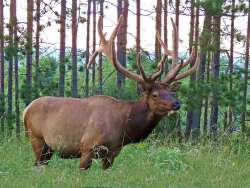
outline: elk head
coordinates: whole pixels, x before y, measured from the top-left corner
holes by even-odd
[[[87,66],[87,68],[93,63],[96,56],[100,53],[104,53],[107,57],[109,61],[114,67],[117,71],[125,76],[130,79],[137,81],[143,89],[144,97],[147,101],[149,108],[155,113],[159,115],[165,115],[169,111],[174,110],[178,110],[180,107],[180,103],[175,97],[175,93],[178,89],[181,84],[177,81],[195,72],[199,64],[199,59],[198,57],[193,66],[184,72],[180,71],[189,64],[194,61],[196,54],[193,47],[190,57],[185,61],[178,62],[178,44],[179,38],[176,25],[171,18],[173,28],[172,37],[173,46],[173,50],[169,50],[166,45],[162,40],[158,32],[156,32],[156,36],[163,49],[163,56],[161,60],[158,65],[158,71],[151,75],[147,76],[144,71],[141,62],[141,54],[138,54],[137,59],[137,65],[140,73],[139,75],[123,67],[118,61],[116,56],[115,45],[115,38],[121,25],[124,17],[120,15],[118,23],[114,29],[108,41],[102,30],[102,21],[103,17],[99,17],[98,24],[98,32],[100,40],[100,47],[95,51],[90,60]],[[169,71],[165,77],[161,80],[161,76],[164,71],[164,65],[166,61],[166,56],[172,56],[172,63]]]

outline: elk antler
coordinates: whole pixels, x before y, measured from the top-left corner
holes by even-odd
[[[195,63],[190,69],[185,72],[178,74],[181,70],[183,68],[187,65],[194,61],[196,53],[194,48],[193,46],[192,51],[189,57],[186,61],[181,61],[181,63],[178,63],[178,45],[179,39],[177,27],[172,18],[171,19],[171,20],[173,28],[172,34],[173,50],[169,50],[163,41],[162,41],[160,36],[158,32],[156,32],[156,36],[162,46],[164,50],[164,56],[168,55],[171,56],[172,56],[172,64],[170,69],[168,73],[162,82],[165,83],[171,83],[172,81],[176,81],[188,76],[189,75],[195,72],[200,62],[199,60],[199,56],[197,55],[198,58],[197,58]]]
[[[96,50],[90,60],[87,66],[88,69],[91,64],[92,64],[94,59],[97,55],[98,53],[103,52],[108,58],[110,63],[114,66],[117,71],[129,78],[138,82],[142,84],[144,84],[145,81],[144,80],[141,76],[134,73],[130,71],[125,68],[118,62],[115,52],[115,43],[114,41],[120,27],[123,21],[123,17],[122,14],[119,18],[118,22],[111,35],[109,39],[110,40],[106,40],[105,36],[103,33],[101,25],[103,17],[101,16],[99,17],[98,24],[98,32],[100,39],[100,45],[99,49]]]
[[[87,68],[89,68],[95,58],[99,53],[103,52],[107,57],[109,61],[114,67],[118,72],[131,79],[136,81],[144,86],[149,86],[155,82],[162,74],[164,69],[164,64],[168,55],[172,56],[172,63],[171,68],[165,78],[162,82],[168,84],[173,81],[176,81],[185,77],[195,72],[199,64],[199,57],[191,68],[185,72],[178,74],[182,68],[189,64],[194,60],[195,56],[195,51],[193,47],[190,57],[184,62],[178,63],[178,44],[179,38],[176,25],[171,18],[173,29],[172,33],[173,37],[173,50],[169,50],[165,44],[162,40],[158,32],[156,32],[156,36],[164,50],[164,54],[161,60],[158,65],[159,70],[155,73],[150,76],[146,76],[141,63],[141,54],[139,53],[137,57],[137,64],[140,74],[140,75],[134,73],[125,68],[121,65],[117,59],[116,55],[115,46],[115,38],[121,25],[123,21],[123,16],[121,15],[116,26],[113,31],[109,39],[107,41],[105,35],[102,30],[102,25],[101,25],[103,17],[100,15],[98,22],[98,32],[100,39],[100,46],[94,53],[90,59],[89,64],[88,62]]]
[[[122,14],[119,18],[118,22],[111,35],[109,39],[110,40],[106,40],[105,35],[103,33],[101,25],[103,17],[101,16],[99,17],[98,24],[98,32],[100,39],[100,45],[99,49],[96,50],[90,59],[89,64],[88,62],[87,68],[91,67],[89,66],[95,61],[93,61],[97,55],[97,54],[102,52],[106,55],[109,60],[109,61],[114,67],[117,71],[129,78],[136,81],[141,84],[145,86],[154,82],[160,77],[163,72],[163,68],[165,60],[162,60],[159,64],[159,70],[151,76],[147,77],[143,69],[141,62],[141,54],[139,53],[137,57],[137,64],[139,71],[141,75],[138,75],[130,71],[122,66],[117,59],[116,54],[115,47],[115,43],[114,41],[123,20]]]

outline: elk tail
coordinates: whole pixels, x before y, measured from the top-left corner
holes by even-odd
[[[28,127],[27,113],[29,109],[29,106],[27,106],[24,111],[23,113],[23,117],[25,132],[25,137],[28,138],[30,137],[30,133],[29,135],[30,131]]]

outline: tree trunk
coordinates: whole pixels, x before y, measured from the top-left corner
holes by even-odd
[[[203,29],[200,39],[200,53],[198,58],[200,58],[200,65],[198,70],[197,83],[196,87],[199,87],[200,83],[202,86],[204,83],[206,67],[207,47],[209,46],[210,38],[209,33],[211,33],[211,23],[212,17],[208,9],[205,8],[205,16],[204,20]],[[193,132],[195,133],[195,134],[200,132],[200,127],[201,115],[203,103],[203,97],[197,91],[197,106],[196,106],[194,111],[193,114],[192,131],[194,130],[198,130]]]
[[[96,49],[96,0],[93,0],[93,50],[92,52],[94,53]],[[95,83],[95,63],[93,63],[92,66],[92,93],[95,94],[95,86],[96,88]]]
[[[126,53],[127,35],[127,29],[128,11],[128,5],[129,7],[128,0],[121,1],[123,0],[118,0],[117,13],[119,18],[120,15],[123,14],[123,23],[120,30],[118,31],[117,38],[117,57],[122,66],[126,67]],[[124,75],[123,75],[118,72],[117,75],[117,85],[118,89],[121,89],[125,83],[125,79]]]
[[[85,74],[86,72],[85,79],[85,97],[89,96],[89,70],[87,69],[87,65],[89,61],[89,50],[90,34],[90,22],[91,6],[91,0],[88,0],[87,18],[87,28],[86,43],[86,61],[85,66],[86,64],[85,70],[86,70]]]
[[[207,135],[208,123],[208,104],[209,100],[208,95],[205,99],[204,110],[204,116],[203,121],[204,119],[203,128],[203,135],[205,136]],[[208,57],[206,71],[206,83],[209,83],[210,77],[210,66],[211,56],[211,52],[208,52]]]
[[[211,111],[210,122],[211,132],[214,137],[217,131],[218,113],[219,109],[218,105],[218,101],[217,96],[219,95],[218,90],[216,83],[217,82],[219,78],[220,62],[220,34],[221,16],[219,12],[218,14],[214,15],[214,24],[213,22],[214,28],[214,32],[213,45],[215,49],[214,51],[212,68],[213,82],[212,95],[212,99],[211,104],[212,102]]]
[[[164,16],[163,21],[164,21],[163,25],[164,23],[163,28],[164,28],[163,32],[164,42],[168,48],[168,27],[167,23],[168,25],[168,19],[167,21],[168,15],[168,0],[164,0],[163,11],[164,9]],[[168,68],[168,57],[166,57],[166,61],[164,71],[165,69],[165,75],[167,74],[169,69]]]
[[[9,30],[9,40],[8,57],[9,61],[8,72],[8,94],[7,119],[8,127],[7,132],[7,136],[11,136],[12,131],[13,127],[12,122],[12,96],[13,92],[12,91],[13,73],[13,36],[13,26],[14,20],[12,14],[13,16],[14,8],[13,10],[14,6],[15,0],[11,0],[10,3],[10,7]]]
[[[250,38],[250,0],[249,1],[248,18],[247,36],[246,47],[246,53],[245,64],[244,77],[244,81],[243,98],[243,105],[242,122],[242,131],[245,132],[246,126],[246,120],[247,104],[247,98],[248,82],[248,77],[249,61],[249,54]]]
[[[18,70],[19,72],[18,61],[18,45],[17,28],[17,24],[16,7],[16,0],[13,0],[13,15],[12,13],[13,20],[14,40],[14,61],[15,79],[15,112],[16,132],[16,136],[19,140],[20,138],[20,118],[19,101],[19,75]]]
[[[159,32],[159,33],[161,37],[161,24],[162,8],[162,0],[157,0],[156,11],[156,21],[155,30]],[[155,39],[155,58],[156,64],[161,58],[161,46],[156,36]]]
[[[65,39],[66,35],[65,31],[66,19],[66,0],[61,0],[61,7],[60,24],[60,58],[59,75],[59,96],[64,96],[65,88]]]
[[[141,49],[141,30],[140,32],[141,25],[141,21],[140,16],[141,12],[140,8],[141,10],[141,4],[140,0],[136,0],[136,54],[138,55],[140,53]],[[139,95],[141,93],[140,88],[140,86],[137,82],[137,94]],[[138,69],[137,72],[138,73],[139,73]]]
[[[35,77],[36,93],[36,99],[39,96],[38,91],[40,86],[39,83],[39,57],[40,43],[39,39],[40,40],[40,10],[41,0],[36,0],[36,31],[35,52]]]
[[[176,0],[176,4],[175,9],[176,7],[176,13],[175,22],[177,29],[177,35],[179,35],[179,12],[180,0]],[[181,125],[180,120],[180,116],[179,113],[176,120],[177,136],[179,138],[179,142],[181,142],[182,138]],[[177,50],[178,53],[178,48],[175,50]],[[178,47],[178,45],[176,46]],[[178,57],[178,54],[177,55]]]
[[[77,97],[78,93],[77,84],[77,32],[78,28],[77,19],[77,0],[72,0],[72,74],[71,93],[72,97]]]
[[[234,56],[233,58],[234,42],[234,27],[235,11],[235,0],[232,0],[232,10],[231,23],[230,42],[230,51],[229,68],[229,74],[230,78],[229,89],[230,94],[232,92],[233,84],[232,73],[233,75],[233,60]],[[228,121],[227,125],[231,126],[232,122],[232,106],[230,105],[229,104]]]
[[[189,41],[189,53],[190,55],[193,46],[194,40],[194,19],[195,21],[194,6],[195,0],[191,0],[191,11],[190,24]],[[191,107],[191,104],[189,105],[190,109],[189,108],[187,112],[186,127],[185,133],[186,141],[189,137],[191,132],[192,123],[193,111],[193,107]],[[194,85],[196,79],[196,75],[194,74],[193,73],[190,77],[190,85]],[[190,96],[188,101],[190,101],[192,100]],[[192,66],[193,62],[192,63],[190,66]]]
[[[175,19],[175,23],[177,27],[178,33],[179,31],[179,14],[180,0],[176,0],[176,2],[175,6],[176,10],[175,9],[176,13],[175,11],[176,14]]]
[[[99,94],[103,94],[103,62],[102,53],[100,53],[99,56]],[[104,7],[103,9],[104,0],[100,0],[100,16],[103,16],[103,11]],[[102,24],[102,29],[103,27],[103,22]]]
[[[0,0],[0,116],[1,132],[0,134],[4,135],[4,121],[5,103],[5,98],[4,91],[5,93],[4,86],[5,88],[4,79],[4,59],[4,16],[3,12],[4,14],[3,8],[4,10],[3,1],[4,0]]]
[[[27,0],[27,33],[26,56],[26,85],[27,89],[26,94],[26,100],[25,102],[26,106],[31,102],[32,98],[32,47],[33,29],[33,0]]]

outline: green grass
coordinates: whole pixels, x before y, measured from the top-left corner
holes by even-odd
[[[15,138],[0,144],[0,187],[7,188],[24,188],[35,187],[39,188],[62,187],[111,187],[115,188],[122,187],[142,187],[163,188],[168,187],[172,188],[199,187],[230,187],[250,187],[250,159],[249,150],[243,150],[238,148],[246,148],[237,146],[237,150],[229,145],[222,144],[216,147],[209,144],[193,146],[189,144],[182,145],[170,144],[164,144],[153,141],[125,147],[121,153],[116,159],[112,168],[105,171],[102,170],[100,161],[95,160],[90,170],[82,172],[78,170],[79,159],[69,160],[61,159],[55,155],[48,166],[44,168],[33,167],[34,157],[29,142],[22,140],[18,145]],[[243,145],[249,143],[239,143]]]

